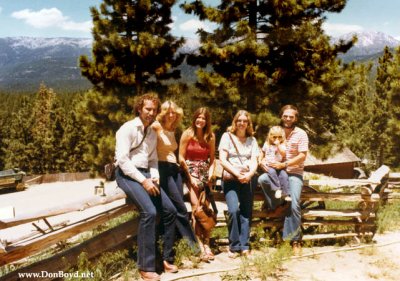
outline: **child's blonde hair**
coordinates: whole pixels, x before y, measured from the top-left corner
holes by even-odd
[[[274,126],[272,127],[271,127],[268,133],[266,141],[267,145],[272,145],[273,143],[272,139],[272,135],[278,135],[282,137],[280,143],[281,143],[285,142],[286,138],[285,137],[285,133],[282,127],[280,126]]]

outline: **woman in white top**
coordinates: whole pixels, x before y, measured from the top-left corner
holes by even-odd
[[[253,136],[254,132],[250,114],[244,110],[240,110],[234,117],[232,124],[222,136],[219,146],[219,157],[224,170],[224,174],[230,173],[232,178],[224,177],[222,183],[223,189],[228,207],[229,252],[229,256],[233,258],[240,253],[245,256],[250,255],[249,239],[253,205],[253,196],[256,185],[256,177],[254,176],[258,166],[257,161],[259,153],[259,148],[256,140]]]

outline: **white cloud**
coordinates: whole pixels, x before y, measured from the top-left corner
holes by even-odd
[[[179,28],[183,31],[196,31],[201,28],[205,30],[206,31],[210,31],[210,27],[208,25],[201,21],[195,19],[191,19],[179,25]]]
[[[400,41],[400,36],[396,36],[394,37],[395,39]]]
[[[39,29],[51,27],[58,27],[64,30],[72,31],[76,31],[89,32],[92,25],[91,21],[82,22],[80,23],[69,20],[69,17],[63,16],[62,12],[56,8],[52,8],[48,9],[43,9],[39,11],[33,11],[29,9],[26,9],[11,13],[13,17],[17,19],[24,20],[27,24]]]
[[[358,25],[342,24],[336,24],[324,23],[322,27],[328,35],[335,37],[349,33],[354,32],[358,32],[364,30],[364,28],[363,27]]]

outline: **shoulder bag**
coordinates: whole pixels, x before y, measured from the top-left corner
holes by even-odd
[[[217,218],[218,210],[217,210],[213,195],[207,185],[203,191],[201,191],[199,198],[198,203],[193,212],[193,215],[197,223],[199,223],[203,229],[207,232],[211,231],[212,228],[214,228],[217,222]],[[212,207],[210,209],[210,202]]]
[[[231,135],[231,133],[228,133],[229,136],[231,141],[234,146],[238,156],[241,165],[234,165],[232,164],[235,168],[241,172],[247,172],[249,171],[249,167],[243,164],[242,160],[241,159],[241,154],[240,154],[235,142],[234,141]],[[224,169],[222,175],[222,177],[223,181],[230,181],[237,180],[236,176]]]

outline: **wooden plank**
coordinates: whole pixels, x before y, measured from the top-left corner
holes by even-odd
[[[40,272],[45,271],[53,273],[61,271],[65,272],[72,267],[75,266],[78,260],[78,256],[83,252],[87,253],[88,258],[91,259],[106,251],[110,251],[118,247],[128,247],[132,245],[137,234],[138,228],[138,218],[135,218],[116,227],[100,234],[80,244],[61,253],[55,255],[47,259],[37,262],[26,267],[20,268],[4,276],[0,277],[0,281],[5,281],[24,280],[19,278],[19,273],[32,272]],[[51,280],[53,279],[45,278],[43,280]]]
[[[315,209],[311,210],[305,209],[306,210],[302,210],[302,217],[304,218],[317,217],[340,217],[344,218],[353,217],[358,217],[363,218],[372,217],[376,215],[369,210],[362,211],[362,210],[347,209],[349,210],[333,210]]]
[[[124,205],[124,206],[115,208],[115,209],[102,213],[69,226],[43,235],[35,239],[28,241],[14,244],[5,248],[6,253],[0,254],[0,266],[7,264],[32,255],[41,251],[61,241],[68,239],[72,237],[106,222],[111,219],[132,210],[132,206]]]
[[[17,216],[12,219],[8,219],[0,220],[0,229],[2,229],[26,223],[54,216],[71,212],[76,211],[82,211],[95,206],[107,204],[115,201],[121,199],[126,198],[126,194],[120,189],[118,189],[113,192],[102,197],[95,195],[89,196],[79,201],[57,207],[48,209],[41,210],[35,213],[25,214]]]
[[[357,202],[361,201],[374,202],[378,202],[380,199],[379,194],[363,195],[359,193],[331,193],[323,192],[307,193],[303,192],[301,195],[301,200],[304,201],[338,201]]]
[[[360,235],[356,233],[326,233],[322,234],[303,235],[301,240],[306,241],[315,240],[330,239],[334,239],[350,237],[356,237]]]
[[[15,216],[15,208],[12,206],[7,206],[0,208],[0,219],[7,219],[14,218]]]

